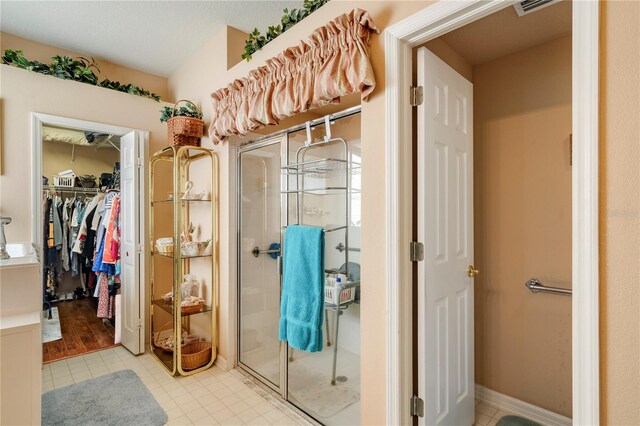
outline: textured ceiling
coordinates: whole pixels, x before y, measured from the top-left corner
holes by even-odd
[[[1,0],[0,5],[0,27],[1,31],[99,58],[135,69],[167,77],[185,60],[227,25],[249,32],[256,27],[264,32],[267,26],[279,23],[283,8],[300,8],[303,1],[244,1],[98,1],[94,0],[76,1],[15,1]]]
[[[565,0],[558,3],[523,16],[519,18],[513,7],[508,7],[445,35],[441,37],[450,47],[462,56],[472,65],[476,65],[562,37],[571,34],[572,9],[570,0]]]

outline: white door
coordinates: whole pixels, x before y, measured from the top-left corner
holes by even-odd
[[[419,262],[419,310],[418,317],[419,395],[424,401],[424,416],[420,420],[421,425],[444,425],[469,426],[474,423],[474,323],[473,318],[474,298],[473,279],[468,276],[468,266],[473,264],[472,119],[472,84],[425,48],[418,51],[418,84],[423,87],[423,103],[418,108],[418,240],[424,244],[424,261]]]
[[[143,137],[134,131],[121,137],[121,175],[120,179],[121,199],[121,315],[121,344],[134,354],[138,354],[144,351],[143,312],[141,302],[141,296],[143,283],[141,239],[143,224],[141,213],[144,192],[142,184],[144,181],[142,171]]]

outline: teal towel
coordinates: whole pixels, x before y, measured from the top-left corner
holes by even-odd
[[[322,351],[323,345],[322,329],[324,309],[324,232],[323,228],[309,226],[291,225],[286,228],[284,251],[283,286],[281,300],[281,313],[279,327],[279,339],[288,341],[289,346],[302,351],[315,352]]]

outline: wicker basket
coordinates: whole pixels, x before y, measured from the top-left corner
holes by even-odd
[[[204,306],[204,302],[201,302],[201,303],[193,305],[181,306],[181,311],[182,315],[188,315],[197,313],[201,311],[202,310]]]
[[[171,346],[167,346],[166,339],[173,336],[173,322],[169,321],[161,327],[160,331],[154,333],[153,340],[153,345],[161,349],[166,352],[173,352],[174,348]],[[182,327],[182,332],[188,334],[188,330],[184,327]],[[181,335],[180,341],[182,341],[182,337]]]
[[[168,127],[168,144],[174,146],[181,146],[185,145],[190,146],[199,146],[204,133],[204,121],[198,118],[181,116],[174,116],[178,103],[185,102],[192,104],[200,114],[200,109],[193,102],[186,100],[180,100],[174,104],[172,111],[172,118],[167,121]]]
[[[188,344],[183,347],[181,351],[182,357],[182,368],[185,370],[191,370],[202,366],[209,362],[211,358],[211,352],[212,346],[210,342],[203,341]]]

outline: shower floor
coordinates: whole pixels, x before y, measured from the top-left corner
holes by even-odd
[[[337,382],[335,386],[330,384],[332,368],[333,347],[325,347],[322,352],[310,353],[295,350],[291,352],[294,361],[289,362],[289,401],[322,423],[328,425],[348,425],[360,423],[360,356],[339,346],[336,376],[346,377],[347,381]],[[267,352],[258,350],[243,354],[242,360],[245,364],[268,377],[278,377],[277,367],[273,361],[277,354],[272,353],[270,358],[266,358]]]

